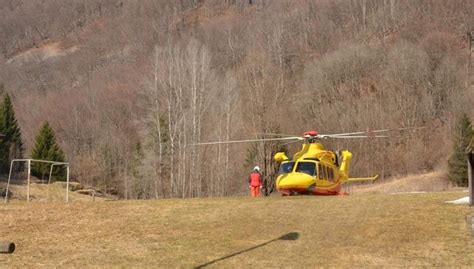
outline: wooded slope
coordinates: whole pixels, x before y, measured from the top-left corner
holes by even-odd
[[[281,0],[227,1],[184,0],[180,1],[120,1],[76,0],[65,2],[56,0],[36,1],[2,1],[0,7],[0,78],[12,97],[27,149],[31,148],[34,135],[43,121],[48,120],[56,131],[58,139],[72,165],[73,178],[90,185],[94,185],[127,198],[180,197],[235,194],[246,191],[246,177],[249,167],[258,164],[265,167],[269,183],[274,169],[270,154],[281,145],[244,145],[189,147],[195,142],[248,138],[256,138],[256,133],[278,132],[298,135],[309,128],[328,133],[414,126],[426,126],[423,131],[392,135],[391,139],[362,141],[328,141],[327,146],[336,149],[349,149],[354,152],[353,175],[380,174],[384,177],[434,169],[445,163],[451,150],[451,130],[456,114],[465,111],[472,115],[472,92],[469,88],[468,71],[469,54],[466,34],[473,26],[474,1],[380,1],[376,0],[346,1]],[[288,149],[293,152],[298,148],[292,144]]]

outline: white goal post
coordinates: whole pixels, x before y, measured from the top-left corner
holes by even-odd
[[[52,172],[54,166],[60,166],[64,165],[66,168],[66,197],[65,199],[67,203],[69,200],[69,163],[65,162],[59,162],[43,160],[29,159],[14,159],[11,161],[11,165],[9,171],[9,175],[7,183],[5,196],[4,203],[8,203],[8,192],[11,178],[12,170],[13,166],[15,162],[26,162],[27,164],[27,202],[31,201],[30,200],[30,191],[31,169],[31,162],[38,162],[51,164],[48,183],[49,184],[51,180]]]

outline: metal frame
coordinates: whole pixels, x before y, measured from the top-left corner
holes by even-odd
[[[28,173],[27,178],[27,202],[31,201],[30,200],[30,192],[31,170],[31,162],[38,162],[47,163],[51,164],[49,177],[48,184],[49,185],[51,178],[53,168],[56,164],[56,166],[62,165],[66,166],[66,199],[65,197],[66,202],[69,202],[69,163],[65,162],[59,162],[43,160],[29,159],[13,159],[10,166],[9,175],[6,189],[6,193],[4,201],[4,203],[8,203],[8,196],[9,186],[11,179],[12,170],[14,162],[27,162],[27,169]],[[48,195],[49,197],[49,192]]]
[[[473,173],[474,159],[473,144],[472,146],[473,140],[471,140],[469,145],[467,148],[467,155],[468,177],[469,200],[469,205],[472,207],[474,204],[474,190]],[[474,51],[473,49],[474,39],[474,31],[472,31],[467,33],[469,45],[469,50],[468,73],[468,79],[467,86],[473,86],[474,81],[472,79],[473,74],[471,74],[472,62],[473,57],[472,55]]]
[[[473,206],[474,202],[473,200],[474,190],[473,179],[473,175],[474,155],[472,149],[469,149],[467,156],[468,175],[468,179],[469,199],[469,205],[472,206]]]

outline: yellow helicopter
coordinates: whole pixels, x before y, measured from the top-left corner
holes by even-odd
[[[291,159],[283,152],[279,152],[274,155],[274,160],[280,163],[280,168],[279,173],[276,179],[276,187],[278,191],[284,195],[308,194],[313,195],[342,195],[347,193],[341,192],[342,184],[352,182],[373,181],[377,179],[379,175],[363,178],[349,178],[349,168],[352,157],[352,153],[347,150],[336,152],[326,149],[319,141],[325,139],[380,138],[384,138],[389,137],[384,135],[376,135],[379,133],[412,129],[418,129],[423,127],[417,128],[403,128],[394,130],[388,129],[362,132],[358,132],[335,134],[320,134],[316,131],[306,131],[302,137],[292,136],[277,138],[215,142],[209,142],[194,144],[197,145],[206,145],[230,143],[258,142],[263,141],[279,141],[286,140],[303,141],[302,148],[299,152],[295,153]]]
[[[280,163],[280,171],[276,181],[276,189],[284,195],[304,194],[323,195],[341,195],[342,184],[349,182],[372,181],[377,179],[378,175],[372,177],[362,178],[349,178],[349,168],[352,157],[352,153],[347,150],[337,153],[325,149],[323,145],[317,141],[321,139],[334,138],[349,138],[367,137],[365,136],[353,136],[349,134],[321,135],[315,131],[308,131],[303,134],[304,141],[301,151],[295,153],[292,159],[289,159],[284,152],[275,153],[274,160]],[[375,137],[387,137],[385,136],[372,136]]]

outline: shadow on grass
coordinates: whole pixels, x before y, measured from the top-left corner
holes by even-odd
[[[225,256],[197,266],[194,268],[204,268],[212,264],[241,254],[250,251],[264,246],[276,241],[280,240],[289,241],[293,241],[298,239],[299,237],[299,233],[295,232],[290,232],[279,237],[268,241],[263,243],[241,251]]]

